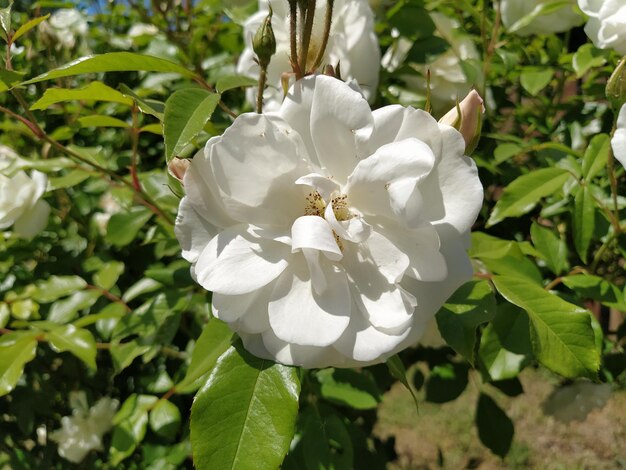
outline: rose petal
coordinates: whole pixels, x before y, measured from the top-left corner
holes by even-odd
[[[230,216],[242,222],[258,225],[287,225],[304,212],[305,200],[300,189],[293,183],[301,176],[310,172],[303,159],[306,152],[299,135],[278,117],[250,113],[239,116],[223,134],[221,140],[213,145],[210,156],[211,166],[218,186],[223,196],[224,204]]]
[[[323,76],[316,76],[311,109],[311,126],[310,131],[319,161],[329,174],[339,182],[345,182],[354,169],[360,158],[358,154],[356,140],[358,135],[363,138],[371,133],[373,124],[372,115],[368,104],[361,94],[349,88],[341,81],[331,77]]]
[[[316,293],[312,286],[310,274],[306,263],[303,258],[294,257],[289,267],[276,282],[269,305],[269,317],[272,330],[277,337],[286,342],[310,346],[329,346],[343,333],[350,320],[351,302],[347,279],[343,269],[323,257],[319,257],[319,264],[327,283],[327,289],[321,294]]]
[[[23,213],[15,222],[13,229],[14,233],[20,237],[29,239],[33,237],[43,230],[47,225],[51,208],[47,202],[39,199],[31,208]]]
[[[292,252],[297,252],[304,248],[308,248],[321,251],[330,259],[336,261],[340,260],[343,255],[335,239],[335,237],[327,221],[321,217],[317,216],[303,216],[296,219],[291,227]]]
[[[233,295],[249,293],[266,285],[278,277],[287,267],[290,255],[289,247],[277,241],[254,237],[249,226],[240,225],[226,229],[213,238],[202,252],[194,267],[197,282],[206,289],[214,292]]]

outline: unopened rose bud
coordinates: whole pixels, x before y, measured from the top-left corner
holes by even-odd
[[[175,156],[168,164],[168,171],[170,175],[179,181],[182,182],[185,174],[191,163],[191,159],[182,159]]]
[[[626,103],[626,56],[622,58],[614,72],[612,74],[607,83],[606,90],[606,96],[616,110],[619,110],[624,103]]]
[[[468,156],[477,146],[481,131],[483,114],[485,110],[482,98],[476,90],[472,90],[465,98],[440,119],[440,123],[448,125],[458,130],[462,135],[466,144],[465,153]]]
[[[253,49],[257,57],[259,65],[263,68],[267,68],[272,57],[276,51],[276,41],[271,22],[272,15],[272,11],[270,7],[270,12],[258,29],[253,39]]]

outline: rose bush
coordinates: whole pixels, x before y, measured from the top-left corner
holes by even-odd
[[[596,46],[602,49],[613,49],[620,54],[626,54],[626,4],[621,0],[577,0],[581,9],[589,18],[585,28],[586,33]]]
[[[528,0],[524,1],[514,0],[502,0],[500,6],[502,21],[505,27],[509,29],[517,23],[519,25],[513,32],[518,35],[525,36],[563,32],[581,24],[584,22],[584,18],[575,10],[576,0],[570,0],[569,4],[560,6],[556,9],[550,8],[545,14],[542,9],[550,6],[551,0]],[[530,18],[527,24],[518,23],[524,18]]]
[[[306,367],[353,366],[377,363],[418,340],[427,324],[450,294],[473,274],[466,251],[470,229],[482,204],[482,189],[473,160],[463,156],[465,145],[462,134],[420,110],[391,105],[372,112],[361,94],[333,77],[308,77],[291,89],[279,111],[268,115],[242,114],[222,136],[209,139],[205,149],[196,155],[183,180],[187,196],[181,201],[175,229],[196,281],[213,293],[213,313],[241,336],[247,349],[259,356]]]
[[[340,64],[342,78],[355,79],[368,99],[374,99],[379,76],[380,54],[377,37],[374,32],[374,17],[367,0],[336,0],[334,4],[331,33],[322,63],[334,66]],[[252,46],[252,38],[267,16],[271,5],[273,13],[272,23],[277,45],[277,49],[268,68],[268,86],[264,93],[265,110],[276,110],[282,101],[284,92],[281,83],[282,74],[291,72],[290,57],[289,11],[287,2],[280,0],[259,0],[259,11],[248,19],[244,26],[244,38],[246,46],[238,61],[237,72],[255,79],[259,77],[259,68],[255,61]],[[309,54],[309,63],[313,62],[322,43],[325,9],[325,2],[317,2],[314,29]],[[250,89],[247,94],[248,101],[253,105],[256,101],[256,90]]]

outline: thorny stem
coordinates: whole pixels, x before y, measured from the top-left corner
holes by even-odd
[[[296,75],[296,79],[302,78],[300,72],[298,64],[297,41],[297,0],[289,0],[290,14],[290,52],[291,56],[290,58],[293,71]]]
[[[304,27],[301,40],[301,45],[299,61],[299,66],[301,74],[305,74],[307,69],[306,68],[308,55],[314,20],[316,8],[316,0],[308,0],[308,5],[306,11],[306,15]]]
[[[131,109],[132,116],[132,120],[133,124],[130,130],[132,144],[131,163],[130,174],[131,172],[132,183],[135,191],[139,192],[143,191],[137,175],[138,146],[139,137],[138,114],[137,116],[138,111],[136,103],[133,103],[132,110]]]
[[[263,101],[263,95],[267,80],[267,66],[260,66],[260,72],[258,84],[257,100],[256,107],[256,112],[260,114],[262,113]]]
[[[94,290],[99,292],[105,297],[112,302],[117,303],[123,306],[127,312],[132,312],[132,310],[126,302],[125,302],[119,297],[115,295],[109,291],[105,289],[91,284],[86,284],[85,288],[90,290]]]

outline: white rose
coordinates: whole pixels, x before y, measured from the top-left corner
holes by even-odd
[[[377,38],[374,32],[374,17],[367,0],[334,0],[333,17],[330,35],[322,65],[329,64],[334,66],[340,64],[342,78],[356,80],[369,100],[375,97],[378,81],[380,62],[380,53]],[[246,46],[239,60],[237,67],[238,73],[255,78],[259,78],[259,68],[254,59],[255,55],[252,49],[252,38],[268,14],[270,2],[273,11],[272,24],[277,46],[276,52],[272,57],[268,70],[268,86],[264,93],[264,110],[273,111],[278,109],[283,98],[281,79],[283,73],[292,71],[290,63],[290,38],[288,1],[282,0],[259,0],[259,11],[246,21],[244,27],[244,35]],[[326,3],[321,1],[316,4],[315,22],[309,53],[309,63],[314,61],[322,41]],[[247,93],[248,100],[254,107],[257,90],[250,88]]]
[[[50,433],[50,439],[58,443],[58,452],[60,456],[74,463],[80,463],[91,450],[102,450],[102,436],[112,428],[112,421],[119,404],[118,400],[104,397],[88,410],[74,409],[72,416],[64,416],[61,420],[62,428]]]
[[[43,22],[39,25],[40,31],[44,36],[52,40],[56,43],[57,49],[65,48],[66,49],[73,49],[76,44],[77,38],[81,38],[86,36],[88,32],[88,24],[84,15],[79,11],[75,9],[60,9],[52,13],[47,22]]]
[[[564,32],[582,24],[585,19],[575,10],[576,0],[570,0],[570,5],[564,5],[554,11],[542,14],[538,11],[547,4],[554,3],[554,0],[502,0],[500,6],[502,22],[506,28],[510,28],[521,19],[527,17],[537,11],[537,16],[533,18],[529,24],[518,29],[514,33],[520,36],[524,36]]]
[[[617,127],[613,137],[611,141],[613,152],[616,159],[626,168],[626,104],[624,104],[621,109],[619,115],[617,123]]]
[[[427,64],[408,64],[421,75],[405,75],[401,76],[408,88],[426,95],[426,75],[430,70],[430,88],[431,92],[430,101],[434,114],[440,116],[453,106],[456,101],[467,95],[470,90],[482,82],[482,73],[476,65],[480,57],[471,37],[463,33],[459,28],[458,22],[441,14],[432,12],[431,17],[437,29],[437,35],[447,41],[450,46],[445,52],[439,55],[431,62]],[[389,71],[393,71],[402,64],[412,46],[411,42],[404,38],[400,37],[394,47],[390,48],[383,59],[384,63]],[[466,61],[467,70],[472,69],[476,71],[475,77],[468,77],[461,63]]]
[[[598,48],[604,49],[611,48],[622,55],[626,55],[626,2],[623,0],[578,0],[579,7],[589,18],[584,30],[588,36]]]
[[[183,179],[186,193],[180,204],[175,230],[186,259],[192,263],[192,274],[199,284],[213,292],[213,313],[240,335],[247,349],[258,356],[305,367],[349,367],[378,363],[416,342],[446,298],[473,275],[466,251],[470,229],[481,207],[483,193],[474,162],[463,155],[465,143],[460,133],[421,110],[394,105],[372,111],[363,96],[339,80],[325,76],[308,77],[294,85],[278,112],[264,115],[248,113],[239,116],[223,135],[211,138],[193,160]]]
[[[46,189],[47,181],[46,175],[35,170],[30,178],[24,171],[20,171],[10,177],[0,174],[0,231],[13,226],[12,231],[18,236],[25,238],[31,238],[44,229],[47,224],[51,206],[41,198]]]

